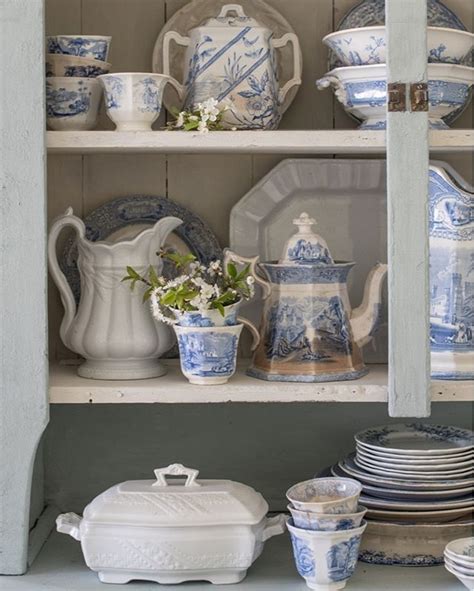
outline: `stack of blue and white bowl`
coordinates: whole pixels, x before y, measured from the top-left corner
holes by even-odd
[[[363,519],[366,512],[366,508],[359,505],[359,497],[363,487],[357,481],[345,478],[323,478],[310,480],[296,484],[287,491],[287,497],[290,502],[288,508],[292,516],[286,523],[291,536],[295,561],[298,572],[305,580],[308,588],[320,591],[328,591],[344,588],[348,579],[353,575],[357,562],[362,535],[367,525]]]
[[[94,128],[97,122],[102,92],[97,76],[107,74],[111,68],[111,64],[107,62],[110,45],[111,37],[101,36],[58,35],[47,37],[46,78],[47,125],[54,130],[89,130]]]
[[[460,580],[464,584],[466,588],[472,591],[474,588],[474,537],[469,537],[461,539],[455,540],[447,545],[444,552],[445,564],[446,569]]]
[[[331,50],[329,63],[331,70],[317,82],[318,89],[333,87],[337,98],[342,104],[347,113],[362,122],[360,129],[386,129],[387,77],[386,55],[387,49],[387,37],[384,22],[383,0],[362,0],[341,22],[337,31],[324,37],[323,41]],[[458,17],[438,0],[428,0],[428,76],[429,116],[430,128],[445,129],[465,108],[471,97],[470,89],[474,81],[473,67],[470,67],[474,35],[467,31]]]

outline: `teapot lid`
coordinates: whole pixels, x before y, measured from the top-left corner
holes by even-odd
[[[246,15],[241,5],[237,4],[225,4],[222,8],[217,17],[212,17],[206,20],[201,26],[222,27],[261,27],[260,23],[253,18]]]
[[[312,231],[312,226],[316,224],[316,220],[310,217],[307,213],[303,212],[299,217],[293,220],[293,224],[298,228],[297,232],[291,236],[285,244],[279,264],[310,264],[329,265],[335,263],[324,239]]]

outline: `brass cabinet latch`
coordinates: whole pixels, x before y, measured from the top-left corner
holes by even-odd
[[[410,111],[415,112],[428,111],[429,107],[428,96],[428,84],[424,82],[422,82],[408,84],[402,83],[388,83],[388,112],[404,112],[408,110],[407,105],[407,86],[410,86]]]

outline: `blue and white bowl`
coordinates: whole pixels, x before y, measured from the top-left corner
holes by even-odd
[[[47,37],[47,53],[54,54],[65,54],[74,56],[91,58],[107,62],[111,39],[111,36],[96,36],[74,35],[57,35]]]
[[[64,131],[89,130],[94,128],[97,122],[99,107],[102,94],[101,87],[96,79],[90,78],[52,77],[46,79],[46,95],[47,123],[50,128],[54,130]]]
[[[345,514],[324,514],[307,511],[297,510],[290,503],[287,507],[293,518],[294,525],[299,528],[317,531],[340,531],[359,527],[367,511],[366,507],[358,506],[357,513]]]
[[[288,519],[287,525],[291,538],[295,562],[298,573],[304,578],[308,587],[318,591],[332,591],[343,589],[356,568],[362,535],[367,524],[364,520],[360,528],[340,531],[313,531],[295,527],[292,519]]]
[[[366,27],[342,30],[337,31],[324,37],[323,41],[334,53],[342,66],[356,66],[386,63],[386,26],[371,26]],[[444,63],[461,64],[466,63],[470,56],[473,46],[474,35],[470,32],[454,29],[435,27],[428,27],[427,31],[428,45],[428,63]]]
[[[334,87],[336,96],[348,114],[363,122],[359,129],[386,129],[387,79],[387,72],[385,63],[377,65],[354,66],[335,68],[316,83],[319,89]],[[450,123],[459,115],[470,100],[470,90],[474,80],[474,69],[466,66],[451,64],[428,64],[429,114],[430,127],[436,129],[447,129],[449,125],[443,120],[449,116]]]
[[[97,77],[104,86],[107,115],[116,125],[116,131],[150,131],[153,123],[158,117],[161,111],[164,88],[169,82],[179,91],[179,86],[174,79],[167,75],[151,73],[115,73]]]
[[[100,75],[107,74],[111,68],[111,64],[103,61],[90,58],[86,58],[59,54],[48,54],[46,57],[46,77],[73,77],[94,78]]]
[[[239,338],[244,324],[216,327],[198,327],[173,325],[177,337],[180,356],[181,370],[191,384],[204,385],[216,385],[226,383],[235,372]]]
[[[308,512],[330,514],[347,514],[356,513],[362,486],[357,480],[346,478],[329,477],[331,478],[317,478],[298,483],[289,489],[286,494],[287,498],[295,509]]]

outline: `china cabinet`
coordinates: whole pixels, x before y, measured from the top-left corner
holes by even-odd
[[[203,466],[204,477],[221,478],[223,467],[232,465],[231,479],[249,482],[268,499],[271,511],[284,510],[284,492],[290,482],[305,480],[350,450],[354,431],[397,417],[428,417],[432,421],[469,427],[472,422],[473,382],[430,380],[428,226],[428,159],[448,161],[467,182],[472,182],[472,106],[448,129],[429,129],[427,110],[387,111],[387,131],[358,129],[329,91],[319,93],[314,83],[327,72],[327,52],[322,40],[358,0],[268,0],[291,24],[299,37],[303,59],[303,84],[277,130],[195,133],[163,131],[165,112],[148,132],[114,131],[102,105],[95,131],[46,131],[44,60],[45,35],[110,35],[112,72],[147,72],[151,67],[153,48],[161,28],[188,0],[3,0],[0,9],[0,26],[4,50],[0,55],[1,105],[1,309],[0,436],[2,467],[0,478],[0,575],[29,574],[0,580],[0,587],[13,591],[40,587],[84,590],[103,588],[82,563],[78,546],[52,532],[56,515],[67,507],[79,511],[100,491],[114,483],[147,474],[153,467],[176,461]],[[97,381],[77,376],[78,359],[60,343],[59,333],[62,311],[57,291],[47,279],[46,236],[50,222],[70,206],[81,217],[114,198],[137,195],[165,196],[192,210],[208,222],[223,248],[229,244],[229,210],[279,161],[294,157],[387,159],[387,199],[368,201],[356,194],[345,211],[358,231],[330,244],[332,253],[355,251],[360,262],[350,293],[355,308],[362,297],[362,280],[377,261],[376,246],[387,247],[388,290],[377,347],[363,352],[371,371],[359,380],[310,384],[266,382],[247,377],[242,359],[233,380],[208,389],[187,383],[176,360],[166,360],[168,375],[147,380]],[[388,82],[402,83],[403,90],[427,80],[426,0],[386,0]],[[293,566],[288,535],[272,540],[239,589],[296,591],[302,587]],[[392,567],[359,564],[349,588],[355,590],[399,589],[400,572]],[[442,568],[403,570],[404,587],[411,590],[455,591],[458,582]],[[474,10],[471,0],[444,0],[471,30]],[[359,239],[376,227],[377,245]],[[132,583],[127,589],[149,589]],[[209,588],[199,582],[192,589]]]

